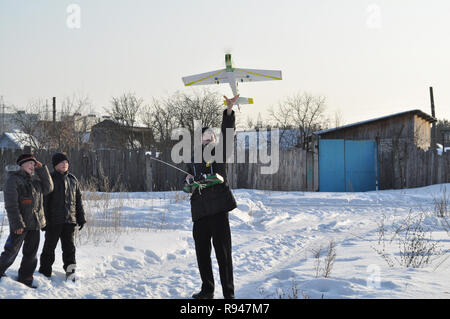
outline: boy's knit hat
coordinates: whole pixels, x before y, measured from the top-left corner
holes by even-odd
[[[52,156],[52,160],[53,168],[61,162],[65,160],[67,160],[69,162],[67,155],[63,153],[56,153]]]

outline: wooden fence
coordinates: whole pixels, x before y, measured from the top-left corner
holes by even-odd
[[[439,156],[436,152],[431,150],[427,151],[420,149],[409,143],[401,143],[392,145],[392,143],[386,144],[380,143],[378,153],[380,172],[380,189],[395,189],[421,187],[435,184],[446,183],[450,183],[450,152],[446,152]]]
[[[70,166],[69,170],[79,179],[82,184],[84,189],[103,191],[146,191],[148,187],[145,152],[141,151],[105,150],[85,151],[87,150],[70,150],[66,152],[70,162]],[[3,174],[0,174],[0,187],[3,188],[5,177],[4,167],[11,164],[15,164],[17,157],[24,152],[15,150],[0,150],[0,164],[3,169]],[[48,166],[50,171],[52,171],[52,165],[51,158],[54,153],[53,151],[40,150],[34,154],[40,161]]]
[[[152,161],[144,151],[112,150],[69,150],[67,154],[70,160],[70,170],[81,182],[84,189],[103,191],[131,191],[129,192],[180,190],[185,174],[156,161]],[[318,154],[299,149],[279,150],[279,168],[275,174],[262,174],[261,167],[268,166],[258,163],[248,163],[248,152],[246,156],[246,163],[228,163],[228,174],[229,182],[232,188],[243,188],[288,191],[317,191],[319,185],[318,170]],[[433,184],[450,182],[450,151],[440,156],[431,151],[425,152],[414,147],[408,147],[401,151],[381,147],[379,151],[380,173],[380,189],[405,188],[426,186]],[[21,151],[0,149],[0,164],[3,172],[0,176],[0,191],[3,187],[5,178],[4,167],[9,164],[14,164]],[[35,155],[52,170],[51,158],[54,152],[42,150]],[[160,152],[159,159],[173,164],[170,157],[170,149]],[[178,164],[177,167],[186,170],[186,164]]]
[[[249,157],[248,150],[245,155],[246,163],[236,163],[228,165],[228,176],[229,182],[232,188],[241,188],[269,190],[288,191],[317,191],[319,179],[318,172],[318,157],[316,153],[310,152],[302,149],[294,148],[292,149],[279,151],[279,167],[275,174],[262,174],[261,168],[270,166],[269,164],[251,163],[247,160]]]
[[[70,150],[66,152],[70,161],[70,171],[79,179],[86,190],[110,191],[156,191],[177,190],[181,189],[185,174],[159,162],[151,160],[143,151],[105,150]],[[276,174],[262,174],[261,167],[266,166],[259,163],[228,163],[229,182],[232,188],[245,188],[289,191],[290,190],[305,190],[315,191],[318,187],[318,163],[316,155],[299,149],[279,151],[279,166]],[[0,150],[0,164],[2,168],[10,164],[15,164],[16,159],[23,152],[19,150]],[[36,157],[52,170],[51,158],[54,152],[42,150],[35,153]],[[171,150],[167,149],[159,152],[159,158],[186,171],[186,164],[174,164],[171,160]],[[4,171],[0,176],[0,188],[2,190],[6,175]],[[246,156],[247,162],[249,154],[247,150]]]

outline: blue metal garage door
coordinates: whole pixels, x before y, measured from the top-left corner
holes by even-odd
[[[346,140],[327,140],[319,139],[319,190],[329,192],[355,192],[375,190],[377,185],[377,146],[375,141],[367,140],[360,141]]]

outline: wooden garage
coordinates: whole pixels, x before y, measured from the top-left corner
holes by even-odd
[[[450,171],[447,153],[439,157],[432,146],[431,135],[431,125],[438,120],[420,110],[416,109],[350,124],[335,128],[315,132],[322,144],[327,146],[337,144],[332,142],[324,143],[324,141],[337,140],[343,141],[345,146],[345,141],[372,141],[376,146],[377,161],[375,170],[377,189],[387,189],[423,186],[438,183],[448,182]],[[354,167],[349,167],[344,158],[345,170],[359,171]],[[329,159],[326,163],[329,170]],[[321,152],[319,146],[319,162]],[[353,153],[358,153],[358,150],[353,150]],[[322,171],[319,163],[319,173]],[[326,148],[321,151],[326,153]]]

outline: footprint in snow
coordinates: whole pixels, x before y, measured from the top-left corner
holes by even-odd
[[[137,269],[143,268],[143,267],[142,263],[135,259],[128,258],[121,256],[115,256],[111,262],[111,266],[118,270],[125,270],[134,269],[139,268]]]
[[[170,253],[168,254],[167,255],[167,259],[170,260],[175,260],[177,258],[175,254]]]
[[[145,250],[145,258],[144,258],[146,262],[151,264],[160,263],[162,261],[160,257],[157,254],[150,250]]]

